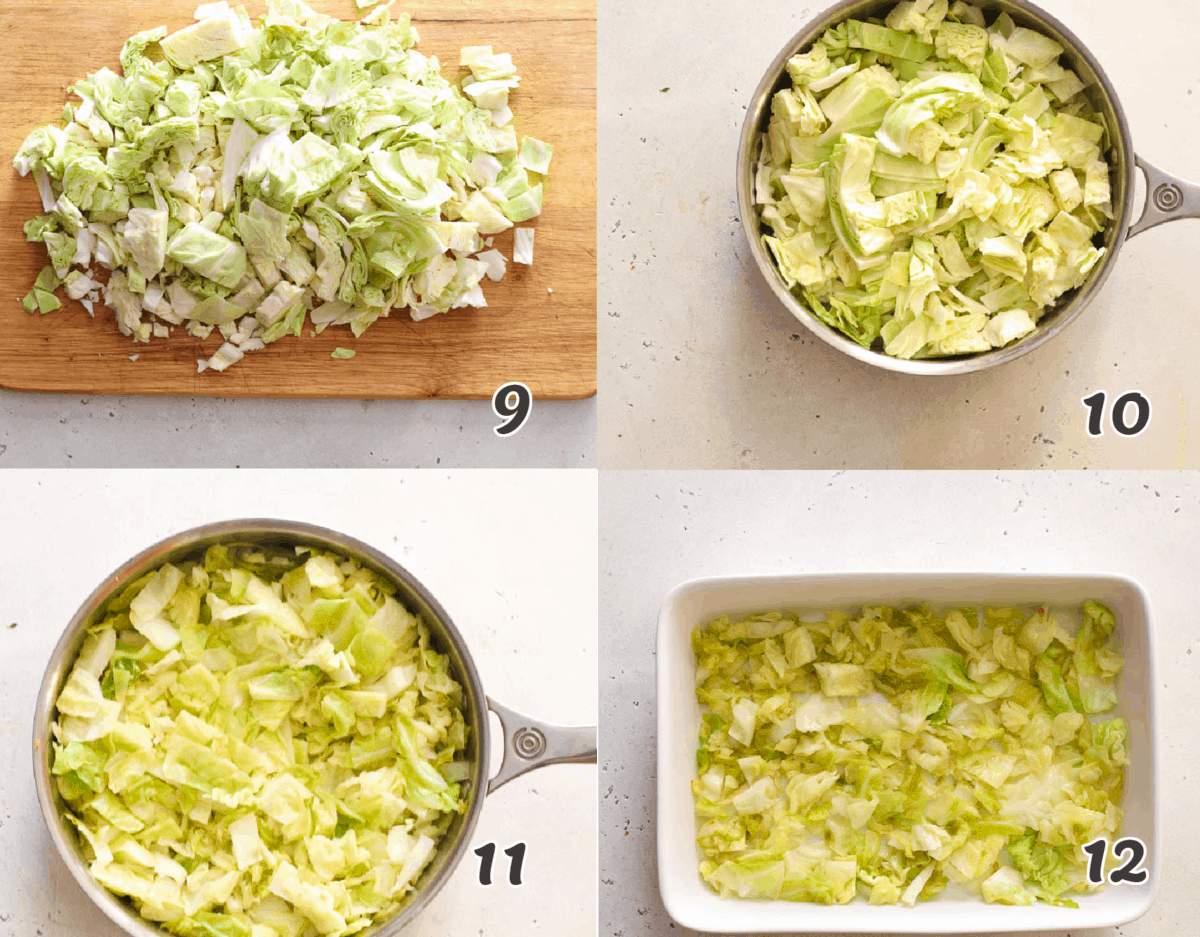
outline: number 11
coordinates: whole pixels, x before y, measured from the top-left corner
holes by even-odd
[[[513,887],[522,885],[521,875],[526,847],[525,842],[520,842],[504,850],[504,854],[510,858],[509,869],[509,882]],[[479,881],[482,886],[490,886],[492,882],[491,873],[496,844],[489,842],[473,851],[481,860],[479,874]]]

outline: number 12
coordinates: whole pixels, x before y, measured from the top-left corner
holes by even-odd
[[[1129,837],[1118,840],[1112,848],[1114,855],[1119,858],[1126,853],[1131,853],[1130,859],[1122,866],[1111,871],[1108,876],[1108,881],[1114,884],[1130,883],[1141,884],[1148,878],[1148,870],[1137,868],[1146,856],[1146,846],[1140,839]],[[1083,849],[1089,856],[1087,876],[1089,883],[1096,885],[1105,883],[1104,863],[1109,844],[1105,838],[1099,838],[1085,845]]]

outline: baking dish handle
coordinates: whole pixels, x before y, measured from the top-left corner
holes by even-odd
[[[1163,171],[1136,154],[1135,161],[1146,175],[1146,199],[1143,213],[1138,221],[1130,227],[1127,237],[1132,237],[1160,224],[1184,218],[1200,218],[1200,186],[1186,181]]]
[[[497,775],[488,782],[487,792],[490,794],[509,781],[531,770],[556,763],[597,763],[597,727],[564,727],[544,723],[499,704],[489,697],[487,701],[488,708],[497,715],[503,728],[504,744],[502,764]]]

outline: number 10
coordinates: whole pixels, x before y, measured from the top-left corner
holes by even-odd
[[[1115,401],[1110,416],[1113,427],[1122,437],[1135,437],[1146,429],[1151,419],[1151,406],[1149,400],[1137,390],[1123,394]],[[1089,414],[1087,430],[1090,437],[1103,436],[1103,419],[1107,397],[1105,391],[1098,391],[1080,401],[1088,408]],[[1134,419],[1132,423],[1126,421],[1127,409],[1131,405],[1134,411]]]

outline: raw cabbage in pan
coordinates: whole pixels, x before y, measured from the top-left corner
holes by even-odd
[[[1076,72],[1061,63],[1062,45],[1001,13],[989,23],[980,9],[961,1],[913,0],[897,4],[882,20],[841,22],[786,64],[791,84],[776,93],[757,165],[754,193],[766,246],[786,286],[817,316],[861,345],[904,359],[986,352],[1025,337],[1065,293],[1081,286],[1105,254],[1103,235],[1113,218],[1107,153],[1112,143],[1103,117],[1095,111]]]

